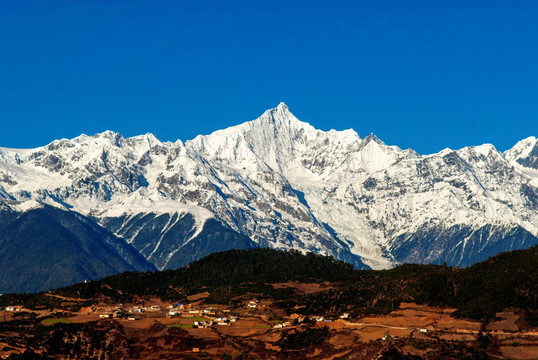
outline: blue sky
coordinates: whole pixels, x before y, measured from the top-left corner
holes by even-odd
[[[82,133],[91,134],[109,129],[128,136],[151,132],[162,140],[185,140],[255,118],[283,100],[298,118],[324,130],[353,128],[363,137],[373,132],[388,144],[414,149],[423,154],[470,145],[493,143],[499,150],[506,150],[522,138],[538,134],[538,2],[534,1],[262,1],[40,1],[8,0],[0,2],[0,147],[37,147],[58,138],[72,138]]]

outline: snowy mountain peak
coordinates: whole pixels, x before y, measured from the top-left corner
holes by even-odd
[[[199,136],[186,145],[203,156],[213,159],[225,159],[229,163],[235,163],[252,170],[252,164],[256,162],[258,171],[264,171],[267,167],[284,175],[299,178],[315,174],[327,176],[342,166],[346,166],[347,159],[353,152],[358,150],[362,140],[355,131],[351,129],[342,131],[331,130],[327,132],[316,129],[311,125],[296,118],[284,103],[280,103],[277,107],[267,110],[257,119],[226,129],[217,131],[207,136]]]
[[[538,140],[535,136],[531,136],[518,142],[513,148],[506,151],[504,155],[508,161],[514,162],[524,167],[533,169],[538,170]]]
[[[110,130],[106,130],[106,131],[94,135],[93,137],[96,138],[101,138],[109,140],[111,144],[115,146],[120,147],[122,142],[125,138],[120,134]]]
[[[283,102],[280,102],[278,106],[277,105],[277,109],[282,109],[284,111],[288,111],[289,109],[287,105]]]
[[[141,151],[147,151],[151,150],[155,146],[163,145],[164,144],[151,133],[147,133],[145,134],[127,138],[125,141],[131,147]]]
[[[310,124],[301,121],[292,114],[288,107],[285,103],[281,102],[276,108],[269,109],[264,112],[259,118],[250,122],[244,123],[249,125],[253,128],[258,126],[274,128],[277,132],[280,131],[284,131],[284,129],[292,129],[309,128],[309,130],[315,130]]]
[[[372,141],[378,144],[383,145],[387,145],[375,135],[372,133],[365,138],[364,139],[364,143],[367,144],[371,141]]]

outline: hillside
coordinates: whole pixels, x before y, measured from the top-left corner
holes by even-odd
[[[530,249],[503,253],[466,269],[434,265],[404,265],[388,270],[355,270],[351,265],[328,256],[266,249],[232,250],[211,254],[180,269],[141,273],[128,272],[39,294],[9,294],[0,296],[0,307],[17,305],[26,309],[19,313],[3,312],[4,322],[0,321],[0,342],[6,344],[0,352],[11,359],[48,357],[99,358],[98,354],[107,353],[113,358],[135,358],[153,359],[159,356],[191,358],[221,358],[223,352],[232,358],[300,359],[307,355],[316,360],[338,355],[343,359],[412,359],[431,358],[454,359],[495,359],[501,355],[518,358],[538,349],[534,328],[538,328],[538,246]]]
[[[347,311],[355,316],[386,313],[398,307],[401,302],[413,302],[436,306],[447,306],[457,308],[459,316],[485,321],[495,317],[495,313],[509,308],[524,312],[526,320],[533,326],[537,326],[538,302],[538,246],[530,249],[503,253],[471,267],[463,269],[433,265],[404,265],[388,270],[354,270],[351,265],[331,258],[310,253],[305,255],[295,251],[280,251],[267,249],[233,250],[213,254],[177,270],[141,273],[127,272],[102,279],[54,290],[54,294],[89,299],[105,295],[116,301],[128,301],[145,296],[154,296],[173,301],[185,301],[187,296],[206,291],[211,294],[208,301],[226,304],[243,295],[253,293],[262,298],[267,297],[277,302],[281,308],[307,314],[336,314]],[[277,290],[269,284],[288,282],[328,284],[327,289],[313,294],[301,295],[288,290]],[[26,295],[29,302],[35,304],[41,295]],[[0,304],[8,305],[11,295],[0,298]]]
[[[91,279],[95,279],[125,271],[144,271],[155,270],[155,267],[142,256],[130,245],[110,232],[97,225],[94,221],[76,213],[63,211],[51,206],[45,206],[20,213],[5,211],[0,213],[0,285],[0,292],[34,292],[52,289]]]

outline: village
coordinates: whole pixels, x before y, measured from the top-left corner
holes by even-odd
[[[0,313],[0,321],[7,321],[26,316],[34,316],[41,320],[41,325],[50,326],[59,323],[82,323],[112,321],[119,323],[124,329],[127,336],[140,339],[146,339],[157,334],[165,334],[172,329],[181,329],[194,338],[200,339],[201,343],[189,349],[190,353],[218,354],[222,349],[211,345],[211,341],[222,339],[229,339],[228,343],[233,343],[233,339],[239,339],[262,342],[267,350],[279,351],[278,342],[284,332],[306,327],[317,329],[327,328],[330,333],[329,342],[334,348],[344,352],[355,344],[374,341],[389,342],[397,338],[430,339],[441,339],[449,341],[474,341],[483,330],[494,335],[508,344],[523,340],[529,342],[526,348],[531,354],[538,350],[538,333],[531,331],[520,333],[517,326],[518,316],[510,312],[498,313],[498,320],[487,325],[485,329],[481,323],[452,317],[452,312],[456,309],[440,309],[412,303],[402,303],[399,308],[387,315],[367,316],[353,319],[349,313],[334,315],[314,315],[306,316],[295,313],[287,315],[268,300],[254,298],[246,299],[232,306],[204,303],[210,293],[201,293],[189,296],[187,302],[169,302],[154,298],[142,298],[133,303],[117,303],[97,302],[89,306],[71,310],[65,310],[71,305],[76,304],[79,299],[63,298],[62,309],[38,309],[30,310],[18,305],[7,306]],[[519,355],[524,348],[515,349],[506,345],[507,354],[517,355],[509,351],[517,351]],[[0,351],[0,357],[5,358],[7,353]]]
[[[55,317],[59,321],[49,323],[64,322],[75,323],[93,321],[104,319],[112,319],[123,322],[127,327],[142,328],[156,322],[161,323],[166,326],[187,329],[205,329],[235,325],[234,328],[253,328],[255,332],[292,327],[309,320],[326,324],[334,321],[323,316],[312,316],[310,320],[306,317],[296,314],[287,317],[271,308],[271,302],[254,299],[246,301],[239,307],[232,308],[224,305],[210,305],[204,304],[204,299],[209,293],[203,293],[188,297],[194,301],[187,303],[176,303],[164,302],[159,299],[142,300],[135,304],[120,303],[116,304],[99,303],[88,307],[82,307],[77,311],[70,311],[65,309],[37,310],[26,309],[18,304],[5,307],[3,313],[12,313],[11,318],[23,313],[33,313],[39,316],[48,316]],[[66,298],[62,305],[73,305],[75,299]],[[349,319],[349,313],[345,313],[339,318],[344,319]]]
[[[279,332],[285,329],[293,329],[305,324],[319,328],[326,327],[336,334],[330,341],[337,347],[345,347],[356,342],[387,341],[401,337],[425,338],[434,337],[450,340],[472,341],[483,328],[479,322],[453,318],[451,314],[455,309],[439,309],[411,303],[401,303],[400,308],[385,316],[370,316],[351,320],[349,312],[333,316],[312,315],[305,316],[294,313],[288,315],[273,306],[270,300],[249,299],[233,307],[204,303],[209,293],[201,293],[189,297],[185,303],[163,301],[157,298],[141,299],[136,303],[129,304],[125,303],[111,304],[104,302],[81,308],[76,311],[68,311],[64,309],[32,310],[25,309],[21,306],[13,305],[3,308],[1,320],[8,321],[25,313],[31,313],[44,318],[43,325],[52,325],[59,322],[66,323],[84,323],[94,321],[119,321],[128,335],[134,335],[151,328],[177,328],[185,330],[194,337],[205,339],[216,339],[223,336],[240,337],[249,337],[266,342],[268,349],[280,337]],[[507,312],[498,314],[501,320],[489,324],[486,330],[502,338],[512,339],[517,331],[517,315]],[[63,306],[75,304],[77,299],[64,298]],[[538,337],[538,333],[526,332],[525,337]],[[192,352],[198,352],[201,348],[193,348]]]

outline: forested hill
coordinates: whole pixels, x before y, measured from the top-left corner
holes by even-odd
[[[351,265],[328,256],[322,256],[311,253],[303,254],[296,250],[286,251],[259,248],[248,250],[232,250],[211,254],[180,269],[157,272],[138,273],[128,272],[104,278],[98,283],[105,283],[115,289],[119,289],[125,292],[138,295],[151,294],[156,294],[162,297],[173,297],[178,295],[176,289],[181,288],[188,294],[205,288],[226,287],[246,283],[273,283],[290,281],[305,282],[334,282],[351,281],[357,273]]]
[[[473,266],[459,271],[456,284],[458,286],[455,296],[456,305],[465,310],[465,314],[476,317],[486,309],[494,310],[509,308],[526,310],[528,319],[532,318],[532,322],[538,325],[538,245],[528,249],[505,252]]]
[[[128,301],[148,295],[176,301],[185,301],[188,295],[206,291],[211,294],[206,301],[227,304],[244,295],[269,298],[285,309],[308,314],[336,314],[346,311],[358,316],[365,314],[386,313],[395,308],[403,301],[410,301],[437,306],[457,307],[459,316],[485,320],[493,318],[497,312],[509,309],[525,312],[525,318],[530,325],[538,326],[538,246],[529,249],[503,253],[466,269],[432,265],[404,265],[388,270],[354,270],[350,264],[335,260],[331,257],[309,254],[304,255],[297,251],[280,251],[267,249],[233,250],[213,254],[180,269],[158,272],[135,273],[127,272],[87,283],[82,283],[53,291],[58,294],[88,299],[106,296],[112,301]],[[277,290],[269,284],[289,282],[324,283],[323,290],[310,295],[298,294],[291,289]],[[15,299],[30,306],[39,302],[39,295],[0,296],[0,303],[4,304]]]

